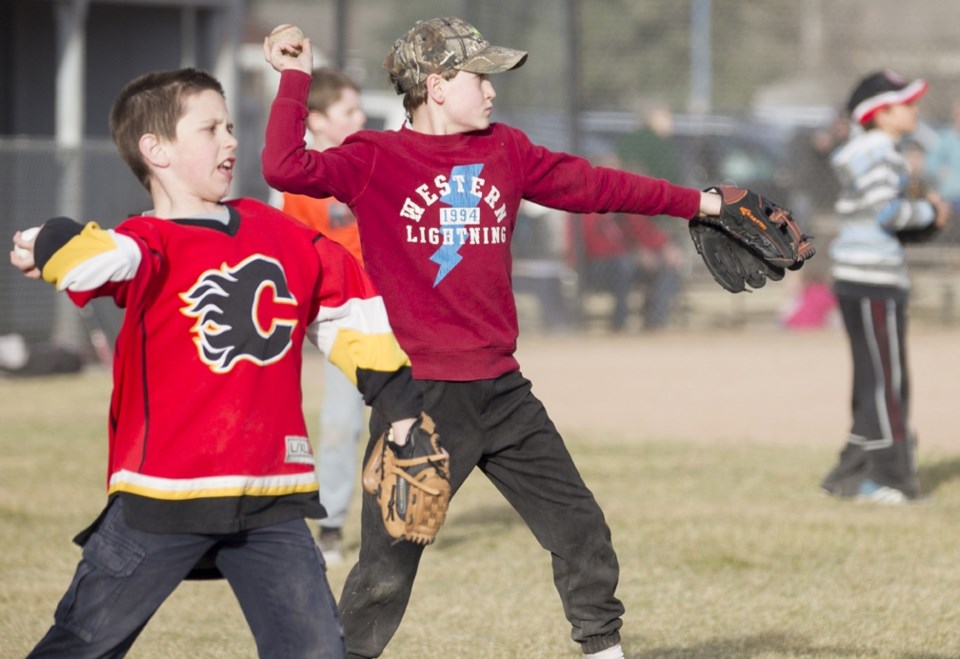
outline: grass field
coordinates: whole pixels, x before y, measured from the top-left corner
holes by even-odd
[[[942,659],[960,656],[960,549],[957,542],[960,519],[960,457],[946,452],[921,453],[921,480],[930,499],[901,509],[841,503],[817,495],[816,482],[839,445],[769,444],[751,441],[718,444],[653,437],[587,436],[573,431],[566,438],[584,476],[605,510],[621,563],[620,598],[625,602],[624,644],[629,658],[772,658],[803,657]],[[105,412],[109,391],[109,375],[95,371],[79,376],[33,380],[0,379],[0,549],[0,657],[23,657],[50,625],[55,606],[71,577],[80,553],[69,539],[98,513],[104,501]],[[547,659],[578,656],[552,584],[548,557],[510,508],[481,476],[474,476],[459,493],[438,542],[427,551],[405,621],[384,657]],[[254,658],[253,641],[226,583],[184,583],[160,610],[129,655],[138,658]],[[315,362],[306,383],[307,417],[315,421],[319,401]],[[328,574],[338,593],[349,566],[336,566]],[[350,550],[356,552],[355,525],[347,527]]]

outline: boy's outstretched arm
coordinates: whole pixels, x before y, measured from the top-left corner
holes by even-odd
[[[276,190],[315,197],[333,196],[345,202],[352,199],[369,184],[375,159],[374,147],[369,141],[359,140],[320,151],[308,147],[304,138],[308,113],[307,102],[312,76],[298,67],[288,67],[281,75],[276,97],[271,104],[266,128],[261,160],[263,176],[268,185]],[[285,55],[277,54],[281,60],[298,59]]]
[[[109,283],[115,287],[133,278],[144,262],[142,249],[132,237],[113,230],[103,229],[95,222],[83,224],[66,217],[57,217],[46,221],[32,240],[24,240],[23,231],[14,235],[15,250],[11,251],[10,262],[29,278],[45,280],[61,291],[66,291],[78,306],[82,306],[93,297],[115,293],[102,288]]]

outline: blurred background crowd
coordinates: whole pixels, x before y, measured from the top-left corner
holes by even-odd
[[[542,145],[698,188],[724,182],[750,187],[791,208],[821,248],[821,256],[786,281],[764,319],[786,326],[822,326],[830,322],[825,249],[834,230],[832,212],[837,185],[829,166],[829,154],[848,137],[850,127],[843,110],[851,84],[868,72],[888,68],[930,81],[931,91],[921,102],[923,125],[905,146],[913,159],[917,186],[931,186],[960,207],[960,4],[952,0],[842,0],[766,0],[760,4],[723,0],[403,0],[7,0],[0,5],[0,230],[5,237],[57,214],[95,220],[109,227],[148,204],[146,194],[115,155],[107,129],[108,106],[126,81],[148,70],[192,66],[209,69],[224,81],[241,148],[233,195],[270,198],[258,166],[264,123],[278,77],[262,59],[261,40],[277,23],[298,23],[313,41],[318,64],[342,69],[362,86],[368,128],[397,128],[403,120],[399,100],[388,86],[380,63],[394,40],[417,19],[456,14],[475,24],[490,41],[530,51],[530,59],[521,70],[493,79],[498,93],[494,119],[518,126]],[[514,238],[515,282],[525,332],[643,332],[704,321],[742,326],[753,311],[710,282],[680,222],[659,218],[569,215],[531,205],[522,208]],[[0,336],[17,335],[28,343],[83,344],[93,328],[110,330],[118,315],[100,306],[82,317],[50,289],[22,281],[10,267],[0,271]],[[960,222],[933,243],[910,248],[918,280],[914,297],[936,322],[954,322],[954,284],[960,264]]]

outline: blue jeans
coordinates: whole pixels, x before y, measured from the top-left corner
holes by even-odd
[[[357,387],[336,367],[325,361],[324,372],[324,390],[317,455],[317,473],[320,486],[320,501],[329,515],[321,521],[321,527],[338,528],[344,526],[355,485],[359,481],[358,464],[358,444],[365,427],[365,403]]]
[[[227,535],[157,534],[132,529],[123,521],[122,500],[113,500],[99,526],[83,547],[83,554],[72,582],[56,609],[55,623],[29,656],[78,659],[125,656],[153,614],[203,556],[214,551],[216,565],[228,581],[237,598],[256,641],[259,657],[292,658],[342,658],[345,651],[336,605],[326,578],[324,561],[303,519]]]

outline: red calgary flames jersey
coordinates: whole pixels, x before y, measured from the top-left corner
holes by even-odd
[[[146,216],[130,218],[112,231],[63,219],[48,222],[40,236],[57,247],[39,260],[44,278],[67,290],[78,305],[98,296],[111,296],[126,312],[117,342],[110,413],[109,494],[125,496],[130,524],[156,532],[225,532],[262,525],[297,516],[320,516],[313,456],[301,408],[301,348],[308,336],[360,386],[366,400],[392,418],[416,416],[420,411],[419,396],[410,382],[409,362],[392,335],[382,302],[359,265],[342,247],[266,205],[248,199],[228,203],[229,222],[212,219],[165,220]]]

